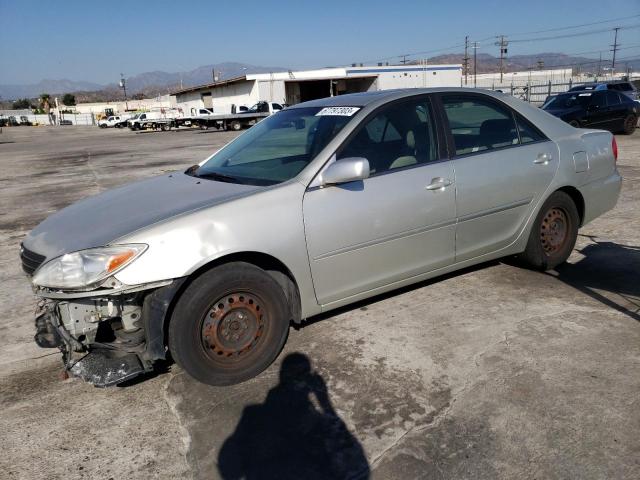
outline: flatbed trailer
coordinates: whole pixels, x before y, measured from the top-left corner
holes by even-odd
[[[224,130],[232,130],[236,131],[240,130],[244,127],[252,126],[264,118],[268,117],[271,114],[266,112],[264,113],[247,113],[231,114],[209,115],[201,115],[181,117],[173,119],[176,127],[183,126],[197,126],[203,129],[214,128]]]

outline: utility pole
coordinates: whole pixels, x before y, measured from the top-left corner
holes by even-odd
[[[402,59],[401,62],[403,65],[407,63],[407,58],[406,60],[407,55],[402,55]]]
[[[125,102],[125,111],[129,110],[128,109],[128,103],[126,89],[126,81],[124,77],[123,73],[121,73],[120,87],[122,88],[124,92]]]
[[[477,56],[478,42],[473,42],[474,56],[474,70],[473,74],[474,78],[474,88],[478,87],[477,86]]]
[[[504,35],[498,36],[499,40],[495,45],[500,47],[500,84],[503,80],[504,68],[504,60],[507,53],[507,49],[508,41],[506,40]]]
[[[463,61],[464,74],[465,86],[468,84],[468,70],[469,64],[468,66],[469,61],[468,52],[468,36],[465,36],[465,49]]]
[[[601,74],[602,55],[602,52],[600,52],[599,55],[598,67],[596,75],[596,81]]]
[[[613,52],[612,61],[612,74],[614,73],[616,58],[616,53],[620,46],[617,41],[618,32],[620,28],[621,27],[616,27],[612,30],[614,30],[614,44],[610,46],[614,47],[610,50]]]

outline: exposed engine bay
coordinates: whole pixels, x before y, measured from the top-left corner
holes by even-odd
[[[40,347],[60,349],[64,366],[67,372],[99,387],[106,387],[124,382],[146,372],[152,371],[154,362],[165,357],[162,325],[168,305],[178,282],[171,285],[155,289],[114,295],[77,298],[44,298],[39,302],[35,322],[36,330],[35,341]]]

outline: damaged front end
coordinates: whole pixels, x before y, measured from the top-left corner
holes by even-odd
[[[76,376],[98,387],[117,385],[153,369],[154,362],[165,358],[164,323],[170,304],[183,280],[175,280],[127,289],[120,288],[113,291],[106,289],[80,293],[51,292],[44,289],[37,289],[35,293],[42,298],[38,305],[35,322],[36,330],[35,341],[41,348],[59,348],[62,353],[64,365],[69,374]]]

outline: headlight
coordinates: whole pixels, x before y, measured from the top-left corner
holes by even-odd
[[[35,272],[32,282],[35,286],[64,289],[75,289],[93,286],[132,262],[146,250],[147,245],[141,244],[122,245],[102,247],[75,252],[63,255],[46,263]]]

